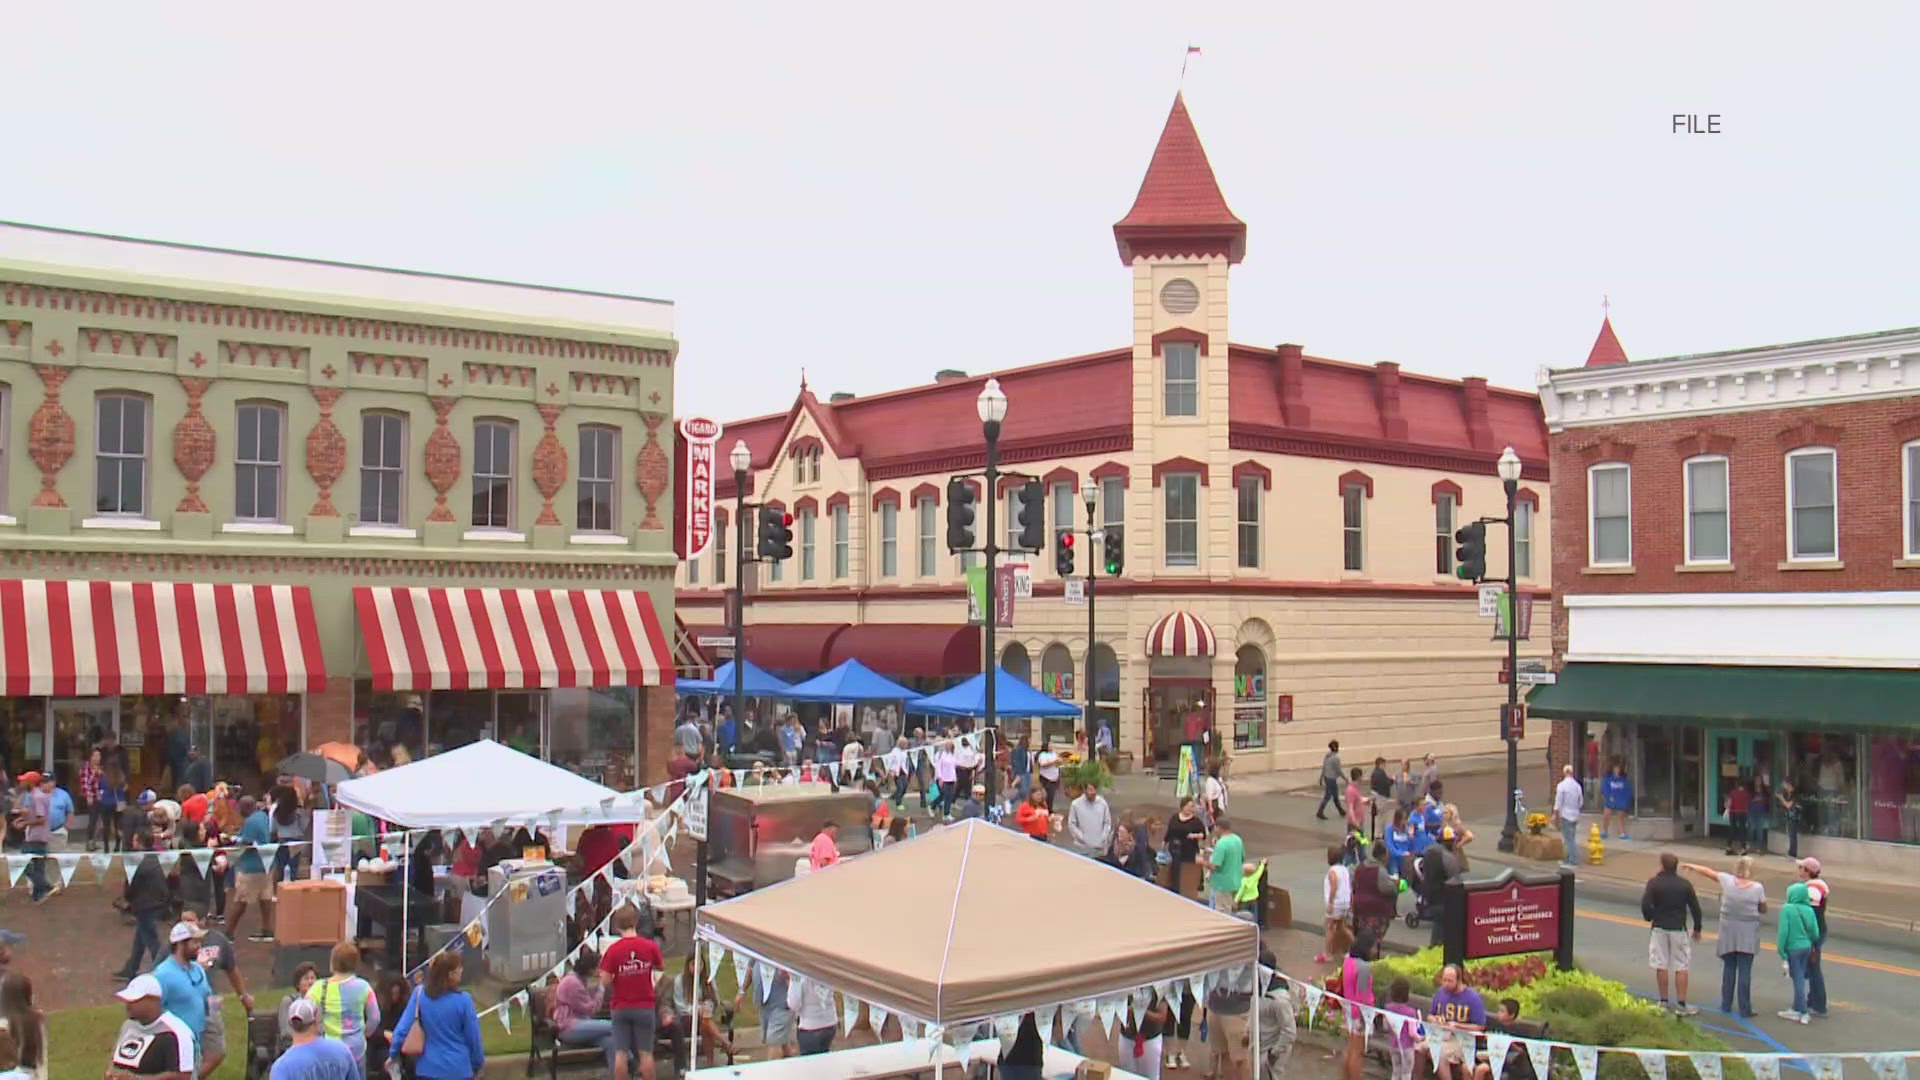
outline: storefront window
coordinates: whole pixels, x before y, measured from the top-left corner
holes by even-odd
[[[622,686],[588,690],[575,688],[548,691],[551,760],[556,764],[618,791],[631,790],[640,783],[637,752],[636,689]],[[506,725],[506,701],[502,700],[502,727]]]
[[[1032,681],[1032,668],[1030,656],[1024,645],[1016,642],[1007,645],[1003,650],[1001,656],[1001,667],[1015,678],[1030,685]]]
[[[451,691],[432,691],[428,711],[428,742],[432,753],[446,752],[494,736],[494,692],[485,690]]]
[[[1607,774],[1617,759],[1632,776],[1631,725],[1614,725],[1603,722],[1588,722],[1584,724],[1586,739],[1583,757],[1580,767],[1586,805],[1590,812],[1599,813],[1601,799],[1601,778]]]
[[[1868,839],[1912,844],[1920,843],[1920,741],[1906,736],[1874,736],[1869,741],[1869,822]]]
[[[1642,723],[1639,727],[1639,745],[1634,757],[1629,759],[1629,775],[1634,778],[1635,814],[1644,817],[1674,817],[1674,793],[1675,763],[1678,756],[1674,730],[1664,725]]]
[[[1246,644],[1237,651],[1234,679],[1234,745],[1236,749],[1259,748],[1266,746],[1267,715],[1266,658],[1264,652],[1256,646]]]
[[[1202,742],[1196,735],[1210,735],[1214,728],[1212,689],[1202,681],[1190,682],[1163,682],[1149,687],[1147,692],[1149,725],[1148,736],[1148,758],[1164,776],[1173,776],[1182,745],[1197,745],[1201,757],[1213,752],[1211,742]]]
[[[95,727],[113,723],[117,713],[122,745],[128,749],[129,786],[150,787],[170,794],[184,778],[192,746],[190,701],[184,697],[153,695],[54,701],[56,770],[64,760],[77,767],[76,753],[85,746],[85,734]]]
[[[373,692],[370,680],[361,680],[355,683],[354,699],[355,717],[354,739],[378,768],[388,768],[409,763],[426,755],[424,697],[418,692]]]
[[[1801,833],[1851,839],[1859,839],[1858,786],[1860,775],[1857,737],[1828,733],[1792,733],[1788,735],[1787,770],[1795,784],[1802,810]]]
[[[302,749],[300,699],[293,695],[224,695],[192,699],[197,731],[203,714],[211,742],[195,747],[211,759],[214,779],[242,786],[247,792],[258,793],[266,791],[279,763],[286,756]]]
[[[1077,703],[1079,684],[1072,655],[1066,646],[1056,642],[1047,646],[1042,655],[1040,690],[1048,695],[1067,702]],[[1056,742],[1071,742],[1081,721],[1074,717],[1043,718],[1040,728],[1041,734]]]
[[[498,691],[495,698],[495,738],[502,743],[529,756],[542,757],[542,705],[548,696],[548,691]]]
[[[37,698],[0,698],[0,764],[9,778],[29,768],[38,768],[45,765],[45,744],[46,702]]]

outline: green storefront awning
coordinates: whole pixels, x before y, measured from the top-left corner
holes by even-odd
[[[1557,684],[1537,686],[1528,696],[1528,712],[1535,717],[1564,720],[1767,725],[1800,724],[1818,727],[1913,729],[1920,726],[1920,671],[1891,669],[1596,663],[1572,663],[1559,673]]]

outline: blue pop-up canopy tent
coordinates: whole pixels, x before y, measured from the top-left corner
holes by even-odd
[[[1080,707],[1045,694],[1033,688],[1024,680],[1012,675],[1002,668],[995,667],[995,716],[1022,717],[1078,717],[1082,711]],[[942,692],[909,702],[906,706],[908,712],[927,715],[981,717],[985,715],[985,674],[974,676]]]
[[[878,674],[856,659],[849,659],[837,667],[814,678],[795,685],[783,692],[782,696],[799,701],[841,703],[899,700],[916,701],[921,695]]]
[[[735,688],[734,661],[729,661],[716,668],[714,678],[706,680],[679,680],[676,684],[676,693],[684,695],[731,695]],[[792,688],[790,684],[747,660],[744,673],[745,695],[751,697],[782,697]]]

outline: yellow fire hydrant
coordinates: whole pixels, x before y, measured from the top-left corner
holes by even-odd
[[[1593,865],[1603,864],[1605,847],[1604,836],[1599,825],[1595,824],[1591,828],[1587,843],[1588,864]]]

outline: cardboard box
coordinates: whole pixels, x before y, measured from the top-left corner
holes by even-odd
[[[343,882],[330,879],[283,882],[276,889],[275,942],[281,945],[329,945],[340,940],[346,932],[347,888]]]

